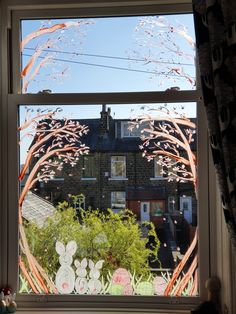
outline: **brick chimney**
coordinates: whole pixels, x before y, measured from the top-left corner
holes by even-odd
[[[110,112],[111,114],[111,110],[110,108],[106,109],[106,104],[103,104],[102,107],[102,111],[100,113],[101,116],[100,121],[100,134],[103,135],[108,134],[108,133],[110,129],[110,123],[112,118],[111,117]]]

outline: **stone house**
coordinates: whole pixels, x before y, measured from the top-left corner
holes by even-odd
[[[186,183],[168,182],[167,178],[161,174],[161,167],[154,161],[149,162],[143,157],[139,147],[141,141],[137,130],[131,131],[127,128],[129,120],[111,118],[110,109],[103,105],[100,118],[79,120],[80,123],[89,127],[89,133],[83,138],[83,142],[90,148],[90,154],[81,157],[76,165],[73,167],[65,165],[63,169],[57,173],[53,179],[46,183],[40,182],[37,187],[37,193],[55,204],[59,201],[68,199],[68,195],[73,195],[84,194],[85,198],[84,208],[89,207],[103,209],[110,208],[114,211],[118,211],[121,209],[128,208],[135,213],[139,222],[146,221],[152,221],[157,228],[162,228],[165,220],[171,217],[172,227],[171,229],[173,234],[176,232],[176,224],[180,221],[183,226],[183,221],[196,227],[197,221],[197,207],[195,195],[192,184]],[[192,149],[196,151],[196,140],[192,145]]]

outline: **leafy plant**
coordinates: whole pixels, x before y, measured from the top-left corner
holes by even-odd
[[[95,210],[89,209],[85,210],[80,207],[78,220],[78,209],[71,207],[69,203],[65,202],[59,204],[57,213],[51,218],[47,219],[45,225],[41,228],[32,222],[25,225],[26,234],[28,239],[30,248],[32,253],[40,263],[46,272],[53,278],[59,266],[57,254],[55,248],[56,241],[67,243],[72,240],[76,241],[78,247],[74,258],[80,260],[84,258],[90,259],[95,262],[99,260],[104,260],[102,275],[106,275],[109,271],[113,272],[117,268],[122,267],[128,269],[131,273],[135,272],[138,275],[142,275],[144,279],[150,275],[149,259],[156,260],[160,244],[156,234],[155,229],[152,223],[148,223],[148,237],[143,237],[142,232],[133,213],[127,209],[115,214],[110,208],[105,211]],[[152,244],[148,243],[151,236]]]

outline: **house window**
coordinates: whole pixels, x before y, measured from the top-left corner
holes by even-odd
[[[131,58],[127,54],[127,49],[121,52],[124,42],[128,42],[132,36],[128,35],[125,23],[136,26],[135,33],[139,28],[145,43],[147,34],[152,35],[148,25],[163,25],[168,43],[171,33],[167,30],[171,21],[178,21],[178,17],[149,16],[157,11],[150,5],[146,7],[147,16],[142,19],[143,7],[120,7],[115,5],[107,8],[97,8],[83,7],[78,11],[74,9],[42,11],[15,11],[13,15],[12,45],[5,43],[4,48],[12,46],[12,69],[14,75],[4,82],[13,82],[5,92],[7,97],[8,90],[12,91],[6,99],[10,102],[3,104],[5,113],[8,114],[8,125],[19,126],[21,139],[27,140],[25,145],[20,142],[20,155],[17,150],[18,144],[18,135],[13,132],[9,132],[6,144],[8,150],[4,159],[9,163],[5,173],[9,177],[6,209],[11,213],[12,221],[6,230],[11,247],[7,248],[4,258],[4,264],[10,272],[6,276],[9,280],[9,286],[19,293],[19,300],[29,306],[37,296],[37,301],[46,301],[72,306],[75,299],[87,306],[95,303],[84,301],[87,296],[80,299],[80,293],[106,295],[102,298],[91,297],[100,307],[107,295],[122,295],[122,304],[130,306],[129,298],[125,299],[125,295],[153,296],[152,304],[156,307],[160,300],[158,296],[164,294],[163,286],[167,285],[168,272],[162,279],[162,288],[158,278],[162,276],[161,268],[153,275],[146,255],[145,276],[139,262],[142,254],[150,248],[146,244],[148,228],[143,230],[135,217],[133,228],[129,228],[127,217],[123,216],[118,222],[110,223],[108,231],[94,219],[87,224],[81,222],[89,214],[94,215],[101,214],[100,218],[106,224],[110,206],[117,212],[125,208],[126,198],[125,191],[129,182],[133,191],[129,204],[135,214],[140,212],[140,204],[155,200],[156,192],[164,192],[157,189],[149,189],[150,177],[154,171],[138,165],[141,150],[144,159],[158,147],[158,140],[153,144],[154,137],[151,133],[158,124],[151,120],[160,121],[160,115],[153,116],[162,108],[169,108],[174,102],[181,107],[186,105],[190,118],[195,113],[199,94],[193,81],[195,76],[194,51],[187,43],[181,32],[174,34],[184,41],[183,46],[188,46],[187,53],[190,63],[180,76],[171,62],[187,64],[185,58],[176,61],[180,56],[178,48],[173,52],[177,39],[173,41],[173,47],[167,47],[170,55],[155,50],[154,55],[150,56],[150,47],[143,47],[141,42],[137,43],[138,50],[132,58],[135,63],[131,70],[130,64],[121,65],[95,62],[99,60],[125,60],[130,63]],[[52,175],[50,167],[61,167],[57,164],[53,164],[50,157],[54,148],[59,161],[68,175],[62,188],[55,184],[54,189],[60,188],[65,202],[57,208],[57,214],[62,218],[60,228],[56,226],[58,219],[51,220],[49,225],[55,223],[52,251],[58,258],[47,260],[48,238],[41,242],[41,236],[35,240],[34,226],[25,232],[20,218],[20,277],[16,282],[19,260],[17,242],[18,231],[15,224],[22,209],[17,207],[24,199],[25,192],[32,189],[39,181],[45,183],[41,191],[42,195],[49,192],[48,178]],[[115,128],[111,120],[122,119],[139,122],[142,117],[143,109],[147,110],[143,119],[149,119],[148,129],[152,137],[144,143],[148,148],[136,146],[135,142],[113,140]],[[94,188],[83,187],[76,174],[76,163],[87,156],[90,150],[96,150],[99,157],[94,166],[100,183],[94,182]],[[27,184],[19,192],[16,184],[18,156],[27,163],[38,154],[41,159]],[[73,213],[73,203],[70,202],[69,195],[75,195],[85,194],[88,211],[84,212],[79,210],[76,217],[65,216],[65,207]],[[64,265],[60,265],[59,257],[66,252],[77,262],[70,265],[69,283],[59,276]],[[98,123],[106,103],[111,107],[106,119],[110,128],[102,129]],[[112,153],[110,178],[125,179],[129,170],[133,181],[110,182],[108,158]],[[192,19],[191,15],[180,15],[180,30],[187,18],[193,36]],[[137,306],[146,307],[150,305],[150,298],[137,298]],[[70,19],[78,13],[83,16],[93,16],[93,19]],[[159,215],[163,207],[157,202],[154,206],[154,213]],[[93,264],[99,278],[94,281],[90,274]],[[133,237],[125,237],[129,231],[133,231],[140,241],[133,241]],[[41,141],[42,146],[32,148],[32,139]],[[101,36],[89,37],[92,31],[102,30]],[[44,297],[44,294],[58,294],[54,286],[63,288],[58,295]],[[63,246],[59,242],[55,248],[55,241],[60,241],[59,231],[63,232]],[[129,150],[133,160],[126,164],[126,154]],[[68,243],[71,239],[75,239],[79,248],[76,252],[74,244]],[[194,290],[189,286],[181,294],[185,295]],[[94,211],[90,211],[89,201],[94,199]],[[33,121],[31,128],[26,133],[26,123]],[[160,63],[164,66],[168,64],[166,75],[160,67]],[[108,272],[103,266],[106,261],[112,271]],[[29,241],[32,258],[24,241]],[[159,62],[163,55],[168,56],[168,61]],[[44,136],[48,138],[54,132],[55,136],[44,142]],[[88,45],[85,50],[82,45],[88,38]],[[94,175],[90,169],[84,176]],[[126,249],[129,244],[133,247],[133,252]],[[118,297],[113,306],[120,306]],[[133,119],[133,113],[138,111],[137,119]],[[68,233],[74,231],[75,236],[70,238]],[[36,250],[34,244],[37,242],[41,249]],[[164,300],[164,304],[167,308],[170,300]],[[22,169],[19,178],[24,177],[25,173]],[[169,253],[172,246],[163,242],[168,248]],[[125,274],[119,272],[121,268],[127,270]],[[157,30],[158,38],[164,32]],[[139,277],[132,281],[131,274]],[[145,249],[141,250],[136,245],[137,243]],[[52,268],[52,261],[58,269]],[[93,45],[96,41],[103,45]],[[108,37],[106,31],[112,30]],[[65,230],[66,222],[70,227]],[[176,5],[170,11],[177,10]],[[113,38],[114,44],[107,38]],[[81,232],[85,236],[80,240]],[[142,29],[145,24],[149,29]],[[70,79],[65,84],[64,78]],[[198,295],[196,288],[193,295]],[[189,52],[194,54],[192,60]],[[28,264],[26,254],[30,257]],[[156,263],[153,268],[161,266]],[[25,227],[27,222],[23,216]],[[19,38],[22,42],[19,48]],[[149,68],[143,69],[144,64]],[[119,254],[115,251],[118,246]],[[6,28],[11,24],[9,20]],[[93,48],[99,50],[94,53]],[[29,152],[31,158],[27,159]],[[82,263],[83,258],[88,259]],[[199,281],[204,282],[204,277]],[[108,50],[114,46],[114,50]],[[201,196],[199,202],[201,208]]]
[[[111,192],[111,209],[116,213],[120,211],[121,210],[125,209],[126,205],[126,193],[122,191],[114,191],[116,192]]]
[[[131,138],[135,137],[137,138],[141,137],[142,133],[143,128],[144,130],[144,125],[136,127],[132,127],[132,123],[129,121],[122,121],[121,124],[121,137],[124,138]]]
[[[124,156],[112,156],[111,159],[111,178],[115,178],[119,179],[126,178],[126,157]]]
[[[159,201],[157,201],[151,202],[151,215],[155,217],[162,217],[165,211],[165,201],[161,200]]]
[[[170,213],[174,213],[176,208],[176,200],[175,196],[168,196],[168,212]]]
[[[82,171],[83,169],[82,178],[96,178],[95,163],[95,157],[93,156],[84,156],[83,159],[83,166]]]
[[[158,159],[160,158],[155,158],[154,161],[154,178],[163,178],[163,166],[158,163]]]

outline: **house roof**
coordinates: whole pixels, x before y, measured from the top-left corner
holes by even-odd
[[[89,131],[88,134],[83,137],[82,141],[85,145],[89,147],[91,152],[97,151],[100,152],[107,152],[111,151],[120,152],[141,152],[139,147],[142,143],[142,140],[138,137],[121,137],[119,134],[118,136],[116,128],[120,125],[122,121],[129,121],[131,120],[119,119],[112,119],[112,123],[110,125],[110,131],[104,134],[101,134],[100,129],[100,119],[78,119],[80,124],[88,126]],[[196,152],[196,135],[194,135],[194,140],[191,144],[192,150]],[[196,120],[195,118],[190,120]]]
[[[51,217],[56,213],[56,210],[52,204],[35,194],[30,191],[29,191],[26,196],[23,203],[22,208],[22,216],[27,220],[30,222],[33,222],[40,227],[42,227],[43,226],[46,219],[46,218]]]
[[[119,130],[122,121],[131,121],[127,119],[115,119],[111,118],[109,125],[109,131],[105,132],[101,132],[101,121],[100,117],[95,119],[72,119],[72,121],[78,121],[82,125],[88,126],[89,132],[81,138],[82,143],[89,147],[90,152],[135,152],[141,152],[139,147],[142,143],[142,140],[138,137],[122,137]],[[196,133],[193,136],[194,141],[191,144],[192,150],[196,152]],[[190,121],[196,122],[195,118]],[[63,120],[61,120],[61,121],[63,125]],[[179,149],[181,150],[181,146]]]

